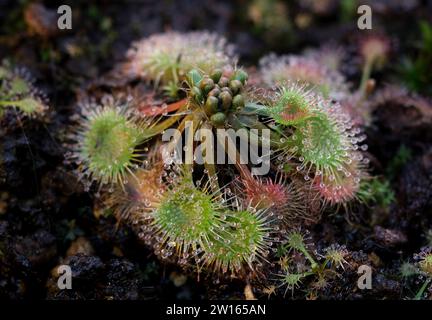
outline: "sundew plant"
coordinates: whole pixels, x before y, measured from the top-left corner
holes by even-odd
[[[164,94],[169,86],[171,94],[163,104],[143,104],[130,99],[125,103],[110,97],[82,108],[75,131],[71,136],[71,157],[77,165],[77,173],[87,187],[97,186],[97,195],[104,199],[105,207],[113,210],[120,223],[130,224],[145,243],[162,259],[179,264],[193,272],[224,277],[230,276],[246,279],[263,279],[273,271],[278,248],[289,245],[293,232],[304,225],[318,222],[323,212],[329,208],[337,209],[358,201],[361,182],[367,177],[366,137],[337,99],[350,94],[348,86],[336,69],[321,65],[309,58],[271,56],[261,61],[262,86],[250,87],[248,71],[237,64],[224,39],[204,31],[185,34],[173,33],[155,35],[134,44],[125,67],[142,81],[153,83],[155,92]],[[261,151],[269,149],[258,158],[269,163],[269,171],[257,175],[251,164],[242,160],[252,146]],[[296,248],[308,256],[315,271],[317,263],[300,243]],[[233,130],[238,136],[219,136],[220,130]],[[235,138],[247,139],[246,153]],[[169,129],[176,131],[169,141],[162,139]],[[226,163],[215,161],[222,149]],[[335,266],[344,266],[343,256],[335,259]],[[326,274],[322,272],[317,275],[322,278]],[[203,140],[202,129],[207,133]],[[220,149],[216,145],[228,147]]]
[[[33,117],[43,114],[47,108],[45,95],[33,85],[33,80],[29,72],[24,68],[12,65],[9,61],[5,60],[0,65],[0,117],[5,114],[9,110],[14,110],[18,111],[18,114]]]
[[[432,1],[283,0],[101,1],[2,0],[0,10],[0,299],[178,300],[216,300],[432,300],[432,48]],[[203,308],[175,304],[166,315],[205,315]],[[232,314],[247,311],[256,304],[226,304]]]

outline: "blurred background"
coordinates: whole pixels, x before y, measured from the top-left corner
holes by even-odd
[[[88,78],[95,77],[111,68],[115,62],[122,60],[132,41],[156,33],[172,30],[186,31],[195,30],[211,30],[223,35],[236,46],[242,64],[253,64],[264,54],[269,52],[284,53],[298,53],[307,47],[333,43],[353,44],[355,39],[362,31],[357,28],[357,7],[362,4],[370,5],[373,13],[373,31],[393,35],[396,45],[392,67],[402,66],[398,75],[415,88],[430,79],[414,79],[409,77],[414,71],[419,49],[425,51],[427,44],[422,42],[421,23],[431,23],[432,0],[382,0],[368,1],[346,0],[304,0],[300,1],[258,0],[214,1],[210,0],[150,1],[143,0],[123,1],[118,0],[84,1],[56,1],[0,0],[0,56],[5,56],[13,52],[13,56],[22,63],[39,63],[45,65],[61,62],[64,70]],[[73,12],[73,29],[68,32],[59,32],[55,25],[56,10],[60,4],[69,4]],[[30,38],[29,34],[37,35]]]

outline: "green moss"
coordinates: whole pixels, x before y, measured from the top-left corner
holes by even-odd
[[[386,168],[386,176],[391,180],[395,178],[399,173],[402,168],[412,157],[412,153],[411,149],[410,149],[404,145],[401,145],[393,159],[390,161]]]
[[[351,189],[357,187],[351,181],[356,174],[356,181],[360,170],[356,161],[358,157],[354,151],[358,149],[356,133],[352,128],[347,117],[342,112],[339,106],[331,104],[320,96],[304,90],[304,88],[296,85],[282,86],[271,106],[267,108],[268,115],[275,121],[279,132],[284,132],[285,136],[278,141],[274,141],[277,145],[277,150],[281,158],[287,157],[288,160],[294,157],[302,163],[296,169],[306,172],[305,179],[309,179],[309,171],[317,177],[322,176],[321,182],[329,185],[336,190],[339,186],[343,188],[345,183],[351,183],[347,188],[349,196],[353,196]],[[335,198],[332,192],[322,193],[326,195],[332,200]],[[348,196],[340,199],[344,202]]]
[[[402,80],[408,87],[411,90],[428,94],[432,94],[432,90],[430,84],[432,81],[432,76],[430,72],[425,72],[425,70],[431,70],[432,66],[432,24],[426,21],[421,21],[419,24],[419,29],[421,36],[417,45],[418,49],[415,57],[404,57],[398,71]]]
[[[377,177],[373,177],[368,180],[364,180],[360,185],[360,188],[357,194],[358,198],[362,201],[370,204],[374,203],[383,208],[388,208],[395,200],[395,195],[392,189],[388,180],[381,179]]]
[[[230,53],[224,39],[210,33],[204,32],[200,32],[180,33],[172,32],[170,33],[154,35],[135,44],[134,53],[131,57],[131,64],[135,73],[149,80],[154,82],[156,86],[160,85],[165,86],[175,82],[179,87],[189,71],[195,68],[205,73],[209,73],[216,68],[221,68],[229,63]]]

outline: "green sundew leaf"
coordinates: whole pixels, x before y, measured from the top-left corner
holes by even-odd
[[[35,99],[31,98],[27,98],[20,100],[11,102],[11,105],[16,107],[20,109],[23,112],[27,114],[31,114],[36,113],[42,110],[42,106],[40,102]]]
[[[300,124],[304,124],[311,115],[311,102],[307,95],[303,89],[297,89],[285,88],[285,87],[280,91],[280,95],[277,102],[270,108],[268,110],[270,115],[276,122],[285,126],[295,126]]]
[[[285,285],[287,285],[288,289],[293,289],[298,286],[299,286],[303,278],[304,278],[310,274],[306,273],[287,273],[283,278],[283,280],[282,280]]]
[[[265,220],[261,220],[258,216],[246,210],[241,211],[228,211],[226,221],[229,223],[230,227],[223,231],[221,239],[212,239],[213,246],[206,246],[205,250],[209,264],[213,263],[224,272],[231,270],[240,269],[243,264],[250,264],[262,255],[264,249],[267,245],[265,233],[270,232]]]
[[[352,20],[356,13],[357,3],[355,0],[342,0],[340,2],[341,20],[345,22],[349,21],[353,21]]]
[[[303,236],[299,233],[298,232],[294,232],[289,235],[287,246],[291,248],[300,251],[306,250],[306,245],[305,245]]]
[[[332,169],[335,171],[338,164],[344,161],[346,157],[344,148],[344,136],[339,133],[337,128],[331,120],[326,114],[322,113],[313,117],[309,117],[306,121],[298,124],[296,133],[284,143],[289,146],[298,148],[297,154],[303,157],[306,163],[312,163],[320,167],[325,171],[324,174],[327,175]],[[309,147],[303,142],[307,140],[309,141]]]
[[[383,208],[388,208],[395,200],[395,196],[393,191],[391,188],[389,181],[385,180],[381,180],[377,177],[373,177],[372,179],[364,181],[360,186],[360,189],[357,194],[360,199],[365,202],[370,203],[375,203]]]
[[[219,226],[217,210],[211,196],[197,189],[190,178],[184,178],[184,182],[175,190],[167,194],[158,209],[154,214],[156,224],[159,226],[170,240],[187,245],[191,244],[200,239],[202,240],[212,234],[212,229]]]
[[[18,77],[15,77],[11,82],[11,88],[10,90],[12,95],[17,95],[28,94],[30,91],[30,89],[26,81]]]

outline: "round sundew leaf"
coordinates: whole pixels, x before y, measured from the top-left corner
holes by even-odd
[[[350,183],[361,176],[355,172],[362,171],[358,159],[363,158],[356,151],[358,147],[357,143],[362,140],[356,137],[360,130],[353,128],[350,118],[341,111],[339,104],[331,102],[296,85],[281,87],[274,100],[273,104],[268,108],[268,112],[277,124],[283,138],[278,141],[278,149],[276,153],[278,158],[298,161],[300,165],[296,165],[296,171],[303,172],[305,181],[319,181],[318,185],[326,185],[319,189],[323,194],[328,195],[331,203],[345,202],[353,198],[359,183]]]
[[[306,246],[304,236],[301,232],[295,231],[293,231],[288,235],[287,240],[287,246],[292,249],[299,250],[297,251],[302,251],[306,250]]]
[[[272,54],[261,59],[260,64],[260,72],[265,83],[270,86],[283,84],[288,82],[300,84],[305,90],[312,91],[326,98],[339,98],[348,94],[348,88],[345,82],[345,77],[336,70],[327,67],[314,59],[301,56],[290,55],[286,56],[276,56]]]
[[[206,32],[192,32],[186,33],[170,32],[168,33],[154,35],[135,43],[130,52],[130,66],[132,73],[139,75],[158,84],[166,85],[171,82],[179,83],[186,78],[188,72],[193,69],[199,70],[205,73],[209,73],[217,68],[221,68],[228,64],[233,55],[230,46],[227,45],[225,39],[220,37],[215,34]]]
[[[91,175],[102,182],[117,182],[121,183],[122,178],[126,173],[136,159],[136,153],[135,148],[144,141],[143,131],[123,114],[113,108],[105,108],[101,112],[93,114],[86,125],[86,129],[83,133],[83,140],[80,154]]]
[[[181,247],[188,247],[192,245],[201,243],[217,232],[220,225],[219,212],[212,196],[196,188],[191,180],[185,179],[174,189],[167,193],[165,197],[161,200],[160,206],[154,211],[154,224],[167,242],[171,241],[181,244]]]
[[[30,88],[26,81],[25,80],[18,77],[14,77],[11,82],[10,84],[10,88],[11,94],[16,95],[30,94]]]
[[[43,94],[32,85],[32,81],[30,76],[26,70],[22,68],[14,68],[7,61],[3,61],[3,63],[0,67],[0,107],[13,107],[20,111],[27,116],[33,116],[39,114],[43,114],[48,107],[46,106],[44,101],[46,100]]]
[[[285,274],[280,276],[281,278],[281,282],[286,286],[286,290],[293,290],[299,286],[304,278],[309,274],[305,273],[292,273],[288,272]]]
[[[228,227],[221,233],[219,238],[213,238],[205,248],[205,253],[204,260],[207,265],[212,266],[215,270],[224,272],[229,271],[233,272],[241,270],[245,265],[252,266],[254,262],[261,260],[266,255],[265,251],[269,249],[269,242],[268,238],[269,228],[265,218],[260,217],[258,214],[245,210],[234,212],[226,212],[227,217],[226,220]]]
[[[18,101],[14,101],[12,105],[13,105],[18,108],[23,112],[26,114],[33,114],[38,112],[42,112],[44,108],[40,101],[37,100],[29,97]]]
[[[295,147],[298,155],[304,158],[304,162],[313,164],[322,171],[326,171],[328,168],[335,170],[337,166],[343,163],[345,159],[345,155],[346,151],[344,141],[344,136],[339,132],[336,124],[324,114],[319,114],[315,117],[311,118],[307,121],[297,126],[296,130],[292,137],[286,140],[286,144],[292,148]]]
[[[268,113],[277,123],[288,126],[295,125],[303,122],[310,116],[311,116],[309,103],[312,103],[305,96],[303,92],[296,90],[287,90],[283,87],[276,102],[272,107],[268,109]]]

